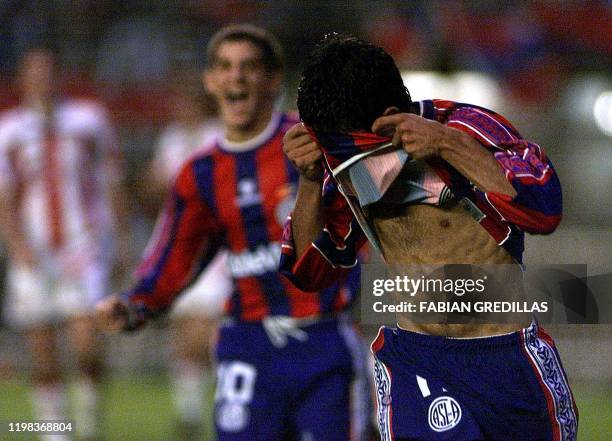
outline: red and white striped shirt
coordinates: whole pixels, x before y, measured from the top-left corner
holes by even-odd
[[[12,109],[0,115],[0,190],[9,195],[14,203],[15,212],[33,251],[42,256],[61,255],[76,261],[87,260],[112,228],[111,208],[109,190],[111,183],[119,178],[120,168],[120,154],[114,132],[104,107],[92,101],[78,100],[59,102],[48,116],[34,108],[23,106]]]

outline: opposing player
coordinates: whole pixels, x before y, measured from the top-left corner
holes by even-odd
[[[295,209],[287,226],[281,267],[297,286],[307,290],[322,290],[356,263],[355,252],[368,236],[381,250],[387,264],[513,264],[521,262],[524,232],[547,233],[553,231],[561,218],[561,196],[559,182],[541,147],[522,138],[515,128],[500,115],[480,107],[441,100],[413,102],[391,57],[378,47],[349,36],[330,35],[313,51],[304,70],[298,94],[298,106],[303,123],[293,126],[285,136],[284,151],[301,173]],[[577,411],[553,341],[536,323],[484,325],[413,322],[408,315],[398,315],[398,328],[382,327],[372,346],[375,357],[379,426],[382,440],[575,440],[577,431]],[[322,158],[329,177],[323,181]]]
[[[173,351],[170,362],[169,371],[172,383],[172,399],[176,414],[178,436],[184,440],[201,439],[205,429],[203,416],[208,409],[206,405],[207,389],[212,383],[210,343],[215,332],[217,321],[223,314],[223,306],[233,289],[225,253],[220,252],[192,285],[175,303],[170,314],[169,329]],[[150,205],[155,205],[158,200],[162,201],[171,189],[174,179],[181,167],[194,153],[203,156],[211,152],[218,137],[222,136],[221,123],[206,111],[206,98],[199,73],[187,71],[177,75],[171,98],[173,120],[160,135],[147,176],[145,190],[151,201]]]
[[[295,119],[274,110],[282,82],[282,59],[278,42],[264,30],[252,26],[241,25],[222,29],[211,40],[208,47],[208,66],[204,75],[206,86],[218,102],[225,133],[211,155],[193,157],[179,173],[166,209],[166,221],[141,267],[139,281],[133,289],[121,297],[102,303],[99,308],[99,319],[106,328],[123,329],[135,328],[166,309],[223,243],[229,248],[228,262],[236,288],[227,303],[228,320],[220,329],[216,353],[218,362],[215,419],[219,440],[276,441],[286,439],[334,441],[361,438],[367,418],[367,404],[360,399],[360,392],[367,393],[358,339],[343,313],[351,302],[353,293],[348,287],[337,284],[317,293],[306,293],[291,286],[277,274],[283,221],[293,204],[297,173],[282,154],[282,138]]]
[[[100,404],[97,388],[101,372],[101,355],[92,319],[95,302],[107,293],[113,237],[113,208],[122,209],[120,151],[108,117],[103,107],[94,101],[64,99],[57,94],[53,53],[46,49],[31,49],[23,56],[19,73],[21,104],[0,116],[0,228],[9,252],[8,285],[4,315],[6,322],[23,331],[33,357],[34,409],[36,419],[47,420],[66,419],[64,389],[56,331],[58,326],[66,325],[70,346],[75,352],[78,365],[74,402],[76,430],[82,439],[100,439],[99,422]]]

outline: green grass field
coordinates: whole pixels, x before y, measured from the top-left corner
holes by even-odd
[[[145,376],[114,376],[104,387],[104,394],[106,406],[106,432],[108,441],[172,441],[176,439],[174,432],[175,425],[170,398],[170,385],[166,377],[162,375],[147,375]],[[27,386],[24,381],[8,381],[4,378],[0,383],[0,421],[6,421],[14,419],[22,420],[31,418],[31,410]],[[8,437],[4,434],[0,434],[0,440],[34,441],[38,438],[23,435]],[[213,439],[211,434],[207,439]]]
[[[170,386],[165,375],[149,375],[145,376],[114,376],[104,388],[107,406],[106,428],[109,441],[170,441],[175,440],[170,398]],[[580,412],[579,440],[588,441],[612,441],[612,384],[574,382],[573,387]],[[27,386],[23,380],[2,378],[0,382],[0,421],[31,419],[31,412]],[[35,441],[35,437],[22,435],[9,437],[5,434],[0,434],[0,440]]]

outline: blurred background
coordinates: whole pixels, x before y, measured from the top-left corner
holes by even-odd
[[[126,222],[132,230],[131,255],[134,261],[143,250],[161,201],[151,201],[141,184],[160,132],[173,118],[173,90],[187,71],[197,77],[205,62],[205,47],[210,36],[225,24],[251,22],[273,31],[285,48],[287,63],[286,88],[281,107],[294,110],[296,89],[303,58],[321,36],[330,31],[349,32],[382,46],[397,60],[413,98],[447,98],[479,104],[506,115],[524,136],[543,146],[557,169],[564,191],[564,219],[559,229],[551,236],[527,238],[526,263],[587,263],[590,276],[612,271],[612,74],[612,2],[604,0],[462,1],[324,1],[174,0],[1,0],[0,5],[0,111],[17,104],[14,75],[24,49],[43,42],[57,51],[61,72],[59,88],[68,96],[96,98],[105,104],[113,118],[125,158],[124,171],[131,201]],[[161,324],[136,335],[113,337],[106,359],[111,369],[106,385],[109,439],[157,440],[172,439],[168,382],[165,376],[169,340]],[[580,409],[581,438],[587,440],[611,439],[612,337],[610,325],[566,325],[549,329],[556,339]],[[0,323],[0,421],[30,415],[24,372],[30,360],[20,349],[20,338]],[[116,288],[126,287],[126,278],[117,277]]]

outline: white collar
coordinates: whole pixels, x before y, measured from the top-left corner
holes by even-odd
[[[224,150],[235,153],[243,152],[257,148],[266,142],[273,134],[277,129],[281,120],[282,114],[278,112],[273,112],[271,119],[263,131],[256,135],[256,136],[245,141],[237,142],[231,141],[226,138],[225,133],[219,140],[220,147]]]

